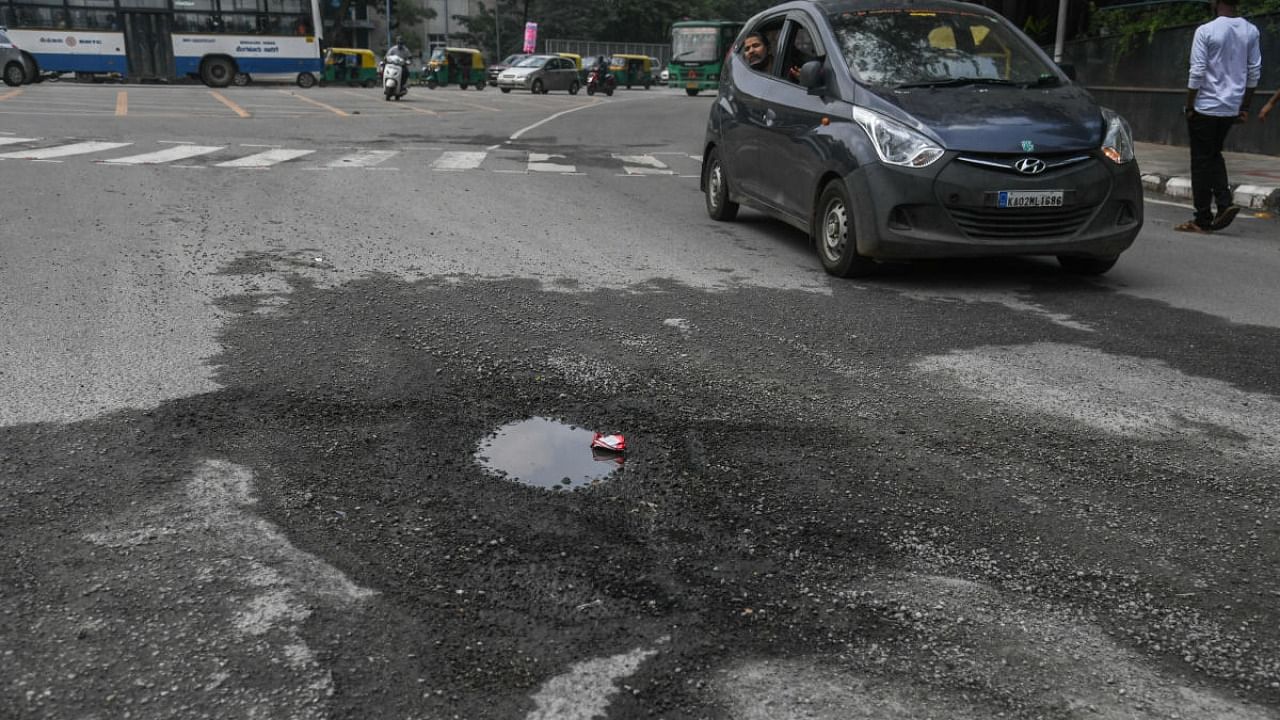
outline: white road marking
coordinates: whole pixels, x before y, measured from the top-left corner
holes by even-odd
[[[466,151],[446,151],[431,164],[432,170],[458,171],[478,168],[487,156],[488,152]]]
[[[368,168],[379,164],[397,155],[399,151],[385,150],[365,150],[346,155],[329,163],[326,167],[334,168],[343,167]]]
[[[657,654],[658,650],[637,648],[628,653],[576,663],[566,673],[546,681],[533,698],[536,708],[526,716],[526,720],[589,720],[606,715],[612,697],[620,691],[617,681],[634,674],[642,663],[650,657]]]
[[[39,138],[2,137],[0,137],[0,145],[19,144],[29,142],[34,142],[39,140]]]
[[[113,164],[131,165],[148,164],[159,164],[192,158],[222,150],[225,146],[176,145],[168,149],[143,154],[108,160],[104,163]]]
[[[528,160],[527,169],[531,172],[572,173],[577,173],[576,166],[572,165],[567,165],[550,162],[553,158],[564,158],[565,155],[536,153],[529,153]]]
[[[44,160],[82,154],[95,153],[127,146],[133,143],[129,143],[88,141],[46,148],[25,150],[0,155],[0,157],[33,160]]]
[[[517,131],[509,137],[508,142],[516,140],[527,132],[537,128],[544,124],[567,114],[592,107],[593,107],[601,101],[596,101],[596,103],[588,104],[568,109],[554,114]]]
[[[216,167],[239,168],[264,168],[313,153],[315,150],[304,150],[274,149],[237,159],[217,164]]]
[[[652,155],[623,155],[614,153],[613,158],[623,161],[625,173],[629,175],[671,175],[675,173],[665,164]]]

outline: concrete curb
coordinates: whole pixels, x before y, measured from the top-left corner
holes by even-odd
[[[1233,202],[1243,208],[1280,213],[1280,187],[1244,184],[1235,187],[1233,194]],[[1143,186],[1148,192],[1165,195],[1176,199],[1190,201],[1192,196],[1190,176],[1170,176],[1152,173],[1142,175]]]

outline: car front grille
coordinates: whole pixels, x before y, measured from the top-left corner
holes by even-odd
[[[1027,208],[1007,209],[960,207],[947,207],[948,213],[965,234],[973,238],[997,240],[1015,240],[1031,238],[1043,238],[1064,237],[1075,234],[1087,223],[1096,208],[1092,206],[1068,206],[1059,208]]]

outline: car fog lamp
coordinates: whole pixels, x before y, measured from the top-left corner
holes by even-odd
[[[904,167],[919,168],[927,167],[942,157],[945,151],[931,140],[917,131],[901,123],[864,108],[854,107],[853,118],[867,134],[881,161],[888,164]]]

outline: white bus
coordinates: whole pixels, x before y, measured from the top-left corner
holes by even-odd
[[[299,84],[310,85],[323,70],[319,0],[0,0],[0,26],[7,26],[11,41],[34,57],[40,73],[109,74],[133,80],[165,80],[195,77],[212,87],[226,87],[240,74],[297,74]]]

